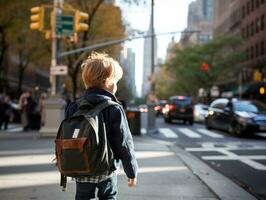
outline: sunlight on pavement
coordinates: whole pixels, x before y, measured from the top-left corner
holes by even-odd
[[[0,189],[4,189],[19,188],[24,187],[45,185],[54,184],[59,184],[60,179],[60,175],[58,171],[57,172],[55,167],[53,171],[30,172],[22,173],[0,174]],[[42,154],[40,155],[23,155],[7,157],[0,157],[0,167],[18,167],[39,165],[42,164],[51,165],[55,154]],[[168,166],[168,164],[164,165],[163,163],[160,163],[160,166],[148,167],[141,167],[141,164],[138,172],[143,174],[146,173],[171,172],[175,171],[188,170],[186,166]],[[160,151],[137,151],[136,154],[137,159],[142,160],[140,159],[159,158],[172,156],[176,155],[172,152]],[[125,174],[121,168],[118,172],[118,176],[119,175]]]
[[[175,154],[173,152],[159,151],[137,151],[136,154],[137,159],[138,159],[154,158],[159,157],[174,156]]]

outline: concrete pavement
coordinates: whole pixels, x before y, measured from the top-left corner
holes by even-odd
[[[137,187],[132,189],[127,187],[127,179],[121,170],[119,174],[119,192],[118,199],[137,200],[199,200],[213,200],[217,199],[244,200],[251,200],[255,198],[228,179],[210,168],[199,160],[173,144],[151,139],[147,136],[134,136],[136,153],[140,167]],[[53,139],[43,138],[39,138],[39,133],[35,132],[23,133],[14,133],[0,132],[0,198],[8,200],[14,199],[27,200],[32,199],[59,200],[74,199],[75,189],[75,184],[69,180],[67,187],[67,192],[61,192],[59,185],[59,175],[56,169],[51,162],[53,158]]]

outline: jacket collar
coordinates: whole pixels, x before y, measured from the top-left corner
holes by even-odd
[[[102,99],[102,100],[107,99],[117,102],[119,102],[115,96],[106,90],[105,90],[101,88],[98,88],[94,87],[92,88],[88,88],[85,92],[85,97],[88,98],[93,95],[95,95],[99,96],[99,100]]]

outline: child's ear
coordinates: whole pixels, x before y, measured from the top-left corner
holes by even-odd
[[[110,85],[110,83],[108,79],[107,79],[103,81],[104,86],[108,88]]]

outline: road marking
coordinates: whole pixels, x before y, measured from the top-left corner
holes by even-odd
[[[55,159],[55,155],[53,154],[45,154],[43,155],[27,155],[21,156],[5,157],[1,157],[0,160],[0,167],[20,166],[34,165],[49,164],[56,164],[54,163],[53,163],[53,159]]]
[[[178,128],[176,129],[185,135],[191,138],[202,138],[200,137],[202,136],[197,133],[187,128]]]
[[[159,128],[159,132],[165,136],[167,138],[178,138],[177,134],[175,132],[168,128]]]
[[[202,134],[215,138],[223,138],[223,136],[219,134],[213,132],[202,128],[200,128],[196,130]]]
[[[265,149],[265,147],[247,147],[245,148],[241,147],[237,147],[237,145],[233,145],[229,144],[230,145],[225,145],[225,147],[215,147],[215,144],[208,143],[207,145],[203,143],[201,148],[188,148],[184,149],[187,151],[194,152],[217,152],[224,155],[206,156],[201,156],[201,159],[206,160],[219,160],[223,161],[234,160],[239,161],[257,170],[261,170],[265,171],[266,170],[266,166],[258,162],[255,161],[258,160],[266,160],[266,156],[264,155],[238,155],[230,151],[233,150],[244,150]]]
[[[7,130],[7,132],[22,132],[23,131],[23,127],[15,127],[17,128],[12,128]]]
[[[266,133],[262,132],[264,133],[255,133],[255,135],[262,137],[266,137]]]

